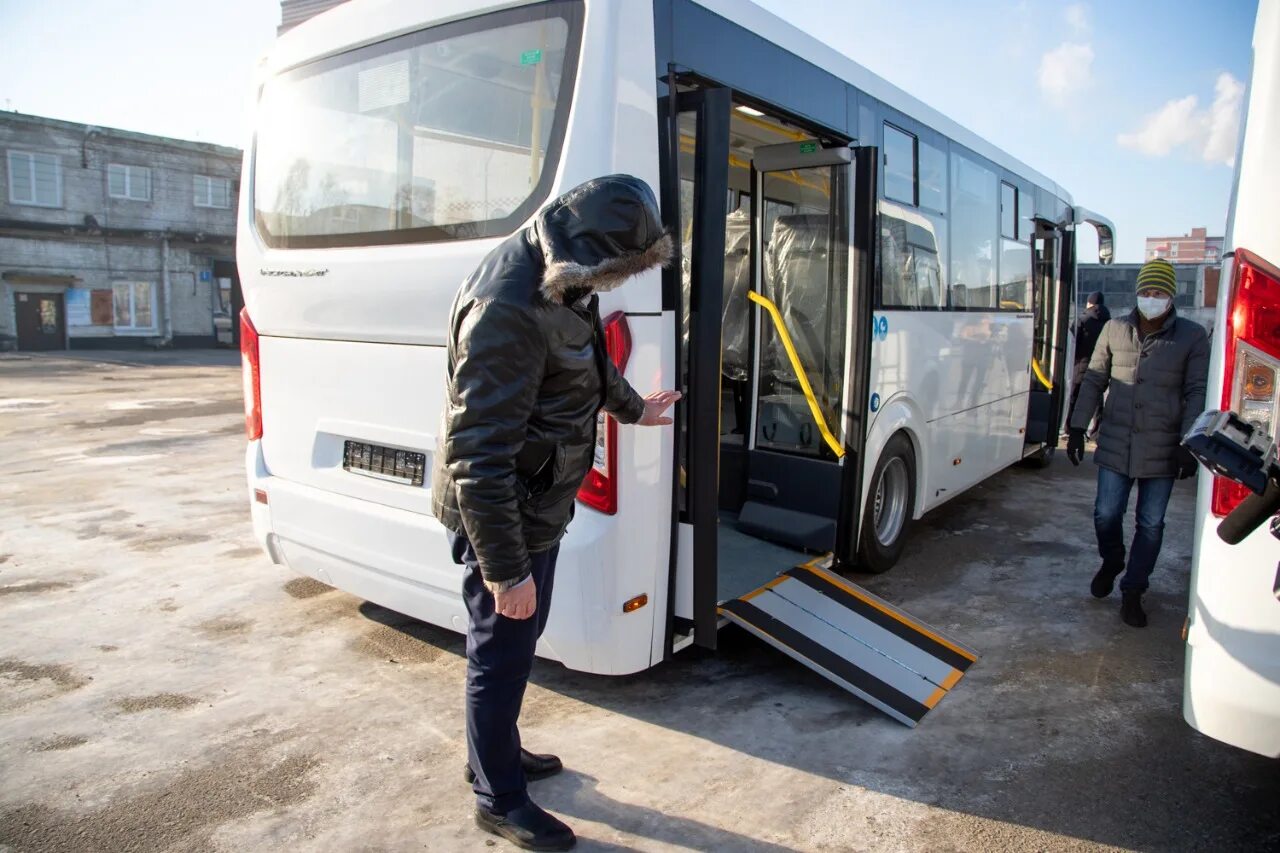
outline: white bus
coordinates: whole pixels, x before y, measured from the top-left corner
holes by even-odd
[[[1192,726],[1211,737],[1276,759],[1280,756],[1280,545],[1264,525],[1237,545],[1227,545],[1216,534],[1218,524],[1249,492],[1228,480],[1202,471],[1197,490],[1197,522],[1186,638],[1184,716]],[[1211,408],[1232,409],[1273,436],[1280,432],[1280,403],[1276,383],[1280,367],[1280,330],[1275,319],[1280,307],[1280,233],[1275,212],[1276,199],[1280,197],[1280,1],[1261,0],[1253,40],[1253,66],[1228,218],[1221,282],[1212,345],[1207,401]]]
[[[692,643],[713,648],[726,602],[754,594],[776,574],[827,552],[834,570],[883,571],[897,560],[913,520],[1015,462],[1045,459],[1056,444],[1066,399],[1076,230],[1086,220],[1099,229],[1102,260],[1111,258],[1111,224],[1077,207],[1057,184],[813,38],[749,3],[730,0],[549,0],[542,2],[353,0],[282,36],[263,64],[256,94],[256,131],[245,160],[237,256],[243,287],[248,472],[256,535],[274,562],[440,627],[466,629],[459,577],[424,483],[441,418],[448,309],[458,286],[489,250],[562,191],[597,175],[629,172],[654,186],[679,247],[678,262],[601,297],[609,352],[640,392],[676,387],[685,393],[672,430],[631,430],[602,417],[597,454],[559,558],[553,614],[538,652],[580,671],[621,674],[644,670]]]

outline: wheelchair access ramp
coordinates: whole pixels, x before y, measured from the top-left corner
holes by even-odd
[[[913,728],[953,688],[978,657],[973,651],[824,568],[825,559],[788,570],[750,594],[723,602],[718,609],[721,615],[902,723]]]

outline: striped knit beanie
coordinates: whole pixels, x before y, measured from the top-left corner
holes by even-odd
[[[1177,296],[1177,284],[1175,270],[1172,264],[1166,260],[1157,258],[1147,262],[1140,268],[1137,278],[1136,291],[1141,291],[1148,288],[1156,288],[1168,294],[1171,298]]]

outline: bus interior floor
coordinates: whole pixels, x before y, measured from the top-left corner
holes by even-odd
[[[780,573],[809,561],[816,555],[748,535],[736,527],[737,514],[722,511],[718,528],[717,600],[721,601],[742,596],[762,586]]]

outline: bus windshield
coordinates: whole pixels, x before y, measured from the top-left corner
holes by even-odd
[[[540,204],[554,171],[574,74],[581,16],[578,2],[556,2],[462,21],[406,35],[286,72],[265,84],[259,106],[259,129],[255,145],[253,194],[256,226],[269,247],[295,248],[400,243],[481,237],[509,233]]]

